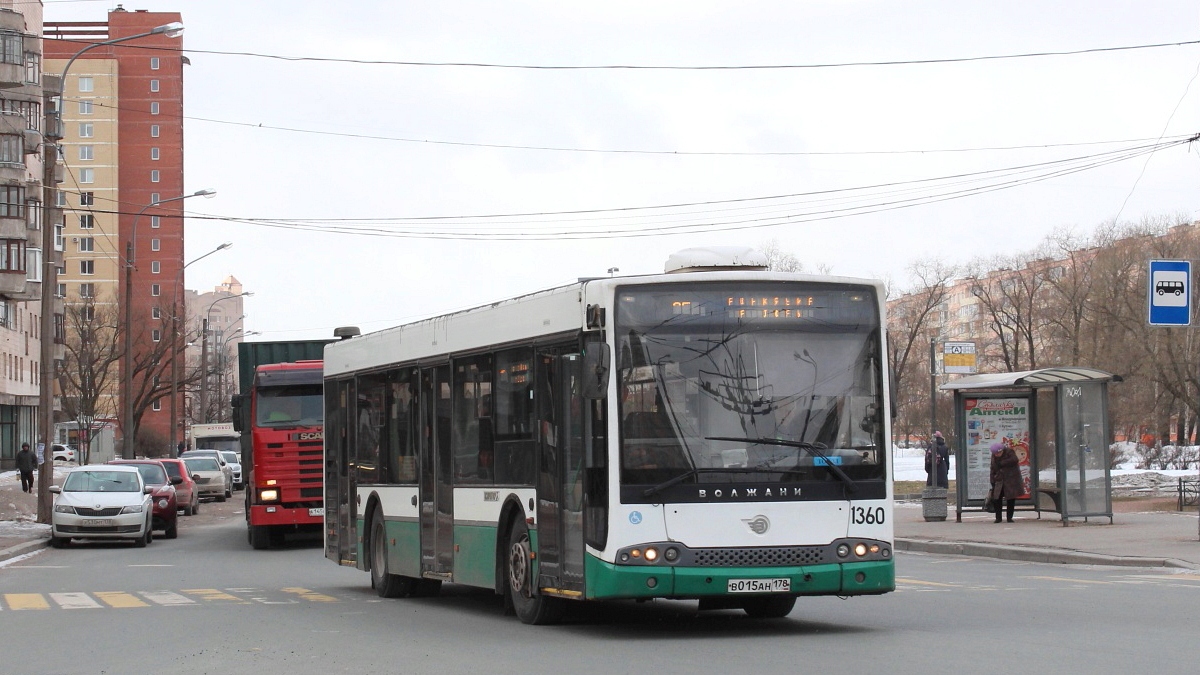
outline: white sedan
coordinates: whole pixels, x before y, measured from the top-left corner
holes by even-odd
[[[62,548],[73,538],[104,540],[131,540],[135,546],[143,547],[152,541],[152,487],[145,484],[136,466],[122,465],[96,465],[82,467],[68,473],[61,486],[51,486],[50,491],[55,494],[52,516],[51,546]]]

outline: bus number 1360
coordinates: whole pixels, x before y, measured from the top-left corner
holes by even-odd
[[[853,506],[851,509],[851,519],[852,523],[858,525],[865,524],[869,525],[882,524],[885,522],[885,512],[883,507],[865,507]]]

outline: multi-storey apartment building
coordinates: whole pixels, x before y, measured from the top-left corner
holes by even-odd
[[[63,127],[62,156],[66,169],[57,200],[64,211],[64,249],[58,287],[68,306],[93,303],[97,311],[116,308],[123,329],[127,320],[132,350],[134,400],[142,411],[138,425],[139,453],[166,449],[172,436],[169,397],[150,402],[146,389],[168,382],[169,369],[147,375],[144,365],[157,353],[169,353],[172,322],[182,304],[183,232],[183,65],[182,40],[159,34],[90,49],[72,64],[63,85],[62,106]],[[47,72],[60,72],[69,60],[87,45],[146,33],[159,26],[181,21],[180,14],[171,12],[126,11],[119,6],[102,22],[53,22],[45,24],[45,63]],[[112,418],[119,419],[125,403],[118,400],[120,377],[112,377],[106,410]]]
[[[35,443],[38,439],[40,374],[41,370],[40,300],[42,291],[43,254],[43,143],[54,141],[45,138],[41,39],[42,10],[40,3],[0,0],[0,467],[10,468],[21,442]]]
[[[230,398],[237,390],[237,344],[242,342],[247,332],[245,328],[244,298],[246,294],[241,283],[234,276],[229,276],[210,292],[202,293],[186,290],[189,335],[195,337],[188,345],[188,362],[197,365],[207,361],[207,376],[194,386],[195,393],[189,407],[191,421],[198,423],[230,420]]]

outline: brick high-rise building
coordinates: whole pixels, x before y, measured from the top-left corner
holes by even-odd
[[[130,297],[134,403],[139,453],[160,454],[169,448],[171,435],[170,356],[173,318],[182,314],[184,241],[183,236],[183,65],[182,40],[158,34],[89,50],[72,64],[63,85],[63,159],[66,169],[58,200],[64,211],[63,256],[58,288],[69,307],[94,303],[97,313],[117,314],[124,326],[125,297]],[[126,11],[118,6],[103,22],[46,22],[44,29],[45,71],[59,74],[68,60],[89,44],[145,33],[182,18],[175,12]],[[120,420],[119,378],[113,373],[106,411]],[[133,282],[126,288],[126,273]]]

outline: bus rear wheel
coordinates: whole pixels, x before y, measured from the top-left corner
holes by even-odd
[[[372,519],[370,545],[371,579],[372,586],[380,597],[389,598],[406,597],[413,594],[418,580],[408,577],[393,574],[389,572],[386,539],[386,530],[381,511],[376,510]]]
[[[796,602],[796,596],[767,596],[747,599],[743,605],[743,609],[751,618],[769,619],[786,617],[793,609]]]
[[[529,532],[524,522],[517,521],[510,532],[506,562],[507,589],[514,612],[523,623],[534,625],[542,625],[558,623],[565,612],[565,602],[561,599],[536,593]]]

